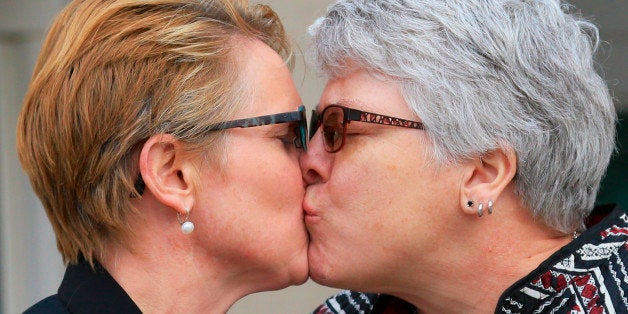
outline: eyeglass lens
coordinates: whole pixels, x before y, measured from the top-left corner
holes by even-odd
[[[306,114],[305,113],[305,108],[302,104],[298,109],[300,116],[299,123],[295,131],[296,131],[295,146],[298,148],[303,148],[307,152],[307,142],[308,136],[307,131],[308,131]]]
[[[335,152],[341,149],[344,143],[344,136],[346,124],[345,126],[344,121],[344,109],[337,107],[329,107],[323,112],[322,123],[322,127],[325,149],[329,152]]]

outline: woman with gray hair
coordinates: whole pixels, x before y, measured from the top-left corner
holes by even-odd
[[[391,0],[385,1],[341,0],[329,7],[327,14],[312,25],[314,61],[329,78],[313,120],[309,150],[299,159],[307,188],[303,204],[310,238],[308,253],[310,276],[320,284],[372,293],[343,292],[319,307],[317,313],[411,311],[430,313],[523,313],[540,312],[611,313],[628,311],[628,216],[616,206],[594,207],[596,194],[614,148],[616,114],[608,88],[594,68],[593,55],[598,45],[597,27],[569,12],[573,8],[556,0]]]

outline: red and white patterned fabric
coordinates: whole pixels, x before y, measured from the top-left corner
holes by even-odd
[[[496,309],[496,313],[628,313],[628,215],[618,208],[602,207],[596,209],[596,213],[611,211],[602,221],[592,226],[583,234],[554,254],[531,273],[504,292]]]

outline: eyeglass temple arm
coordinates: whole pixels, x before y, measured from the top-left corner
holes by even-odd
[[[376,124],[389,125],[396,126],[419,129],[424,129],[424,125],[420,122],[398,118],[388,116],[349,108],[346,108],[347,111],[346,116],[346,121],[358,121]]]
[[[244,128],[259,126],[282,123],[301,121],[301,115],[300,111],[293,111],[295,112],[290,112],[268,115],[250,118],[236,120],[220,123],[211,127],[208,131],[220,130],[239,127]]]

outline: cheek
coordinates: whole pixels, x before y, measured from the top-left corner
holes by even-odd
[[[248,229],[243,231],[248,233],[248,243],[243,243],[252,254],[246,258],[261,264],[278,265],[285,263],[295,263],[299,265],[306,265],[307,234],[303,220],[302,202],[304,194],[304,189],[300,169],[296,160],[278,155],[267,163],[259,165],[260,169],[264,169],[257,177],[261,179],[250,191],[251,195],[242,195],[242,198],[249,197],[249,207],[247,220],[241,223]]]
[[[358,250],[366,250],[372,243],[373,235],[383,231],[390,227],[387,222],[391,213],[395,211],[397,195],[399,191],[398,177],[385,163],[373,161],[370,154],[353,154],[350,159],[336,160],[336,166],[327,183],[321,186],[322,190],[316,193],[323,219],[327,221],[320,225],[319,231],[325,232],[319,236],[328,246],[328,250],[342,249],[346,250],[346,243],[353,243],[352,247]]]
[[[359,211],[361,216],[368,215],[379,215],[380,210],[385,208],[394,203],[400,194],[413,188],[414,182],[411,178],[411,169],[402,158],[392,158],[381,152],[361,152],[357,154],[353,154],[350,159],[337,161],[336,166],[331,173],[331,177],[326,187],[328,193],[331,197],[334,207],[344,208]]]
[[[223,170],[223,174],[208,173],[203,183],[210,193],[203,195],[205,206],[213,211],[214,223],[226,226],[244,226],[243,235],[253,238],[271,233],[273,224],[280,226],[289,224],[294,225],[298,223],[302,215],[301,205],[304,193],[304,189],[298,159],[296,154],[289,154],[281,147],[266,145],[259,147],[249,143],[232,143],[240,148],[231,153]],[[222,177],[217,180],[214,175]]]
[[[246,169],[240,168],[237,172],[229,170],[229,186],[222,199],[220,208],[212,208],[223,212],[217,214],[213,223],[215,234],[219,235],[224,252],[228,251],[235,264],[243,263],[247,265],[256,264],[271,267],[282,264],[281,260],[290,260],[297,256],[304,258],[307,247],[307,236],[301,207],[304,191],[297,159],[282,152],[282,154],[266,154],[254,160],[248,161]]]
[[[248,185],[246,192],[242,189],[238,198],[246,201],[255,220],[250,222],[251,228],[274,237],[280,236],[282,232],[291,232],[303,229],[302,214],[301,206],[304,194],[304,188],[298,163],[296,156],[291,156],[281,151],[274,154],[268,154],[265,158],[261,158],[253,167],[256,172],[249,176],[250,182],[242,182],[242,185]]]
[[[325,216],[331,227],[327,231],[328,240],[349,241],[371,245],[376,241],[382,246],[398,240],[398,237],[410,237],[412,232],[425,232],[427,222],[432,219],[431,215],[437,210],[444,195],[451,195],[449,191],[445,192],[444,189],[451,189],[453,184],[442,179],[450,174],[439,174],[422,159],[408,155],[407,150],[397,153],[392,149],[382,151],[355,152],[348,159],[336,160],[336,166],[320,197],[324,200]],[[373,240],[373,234],[384,235]]]
[[[304,193],[304,187],[300,169],[297,158],[295,157],[281,153],[259,160],[252,168],[255,173],[249,177],[253,182],[250,186],[250,194],[256,195],[255,203],[266,204],[272,207],[281,207],[300,208]]]

